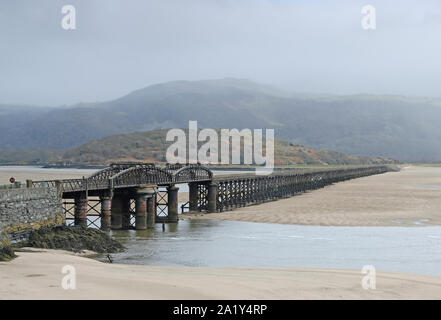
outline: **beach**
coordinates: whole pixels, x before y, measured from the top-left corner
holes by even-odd
[[[63,251],[55,250],[34,250],[34,252],[18,252],[18,258],[8,263],[0,262],[0,299],[165,299],[169,300],[180,299],[441,299],[441,278],[437,277],[376,271],[376,290],[366,290],[361,287],[362,276],[360,270],[335,270],[292,268],[263,268],[243,267],[239,268],[185,267],[164,267],[123,265],[104,263]],[[62,268],[66,265],[74,266],[76,275],[76,288],[67,290],[62,288]]]
[[[286,224],[334,226],[416,226],[441,225],[441,167],[406,166],[399,172],[388,172],[383,174],[364,177],[337,183],[318,190],[311,191],[288,198],[236,209],[232,211],[206,214],[196,213],[190,213],[180,216],[186,219],[213,219]]]

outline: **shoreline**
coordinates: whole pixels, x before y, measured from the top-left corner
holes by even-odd
[[[368,225],[348,225],[340,224],[342,225],[322,224],[312,224],[290,223],[284,223],[265,221],[266,222],[248,220],[230,219],[221,219],[217,217],[211,216],[211,213],[202,213],[198,212],[192,213],[187,212],[184,214],[179,214],[180,219],[178,221],[200,220],[198,221],[210,220],[225,221],[236,222],[253,223],[260,224],[283,225],[289,225],[301,227],[303,226],[316,227],[321,227],[344,228],[350,227],[385,228],[424,228],[441,226],[441,224],[413,224],[409,223],[400,225],[401,224]]]
[[[366,290],[361,287],[362,275],[360,270],[348,270],[276,267],[265,268],[249,267],[166,267],[102,263],[96,260],[61,250],[31,249],[17,253],[18,257],[11,262],[0,262],[0,299],[172,299],[297,299],[441,299],[441,277],[392,272],[377,271],[376,290]],[[74,266],[76,271],[76,290],[66,290],[61,287],[62,269],[66,265]]]

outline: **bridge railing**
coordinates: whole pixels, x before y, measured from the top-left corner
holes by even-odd
[[[85,190],[92,190],[107,189],[110,187],[110,183],[108,179],[106,180],[101,180],[79,179],[65,179],[61,180],[55,180],[33,181],[31,186],[35,188],[44,187],[58,187],[63,192],[75,192]]]

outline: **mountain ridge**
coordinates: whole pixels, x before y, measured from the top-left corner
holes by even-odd
[[[124,133],[170,128],[187,128],[189,120],[197,120],[200,128],[274,128],[276,137],[316,149],[328,149],[349,154],[364,156],[394,158],[402,161],[429,162],[441,161],[441,100],[434,98],[367,95],[333,96],[302,97],[247,80],[227,78],[218,80],[177,81],[153,85],[132,92],[120,98],[103,102],[89,103],[59,108],[37,108],[18,106],[0,106],[0,149],[68,149],[92,140]]]

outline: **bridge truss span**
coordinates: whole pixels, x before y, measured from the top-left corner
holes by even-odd
[[[158,167],[151,165],[136,165],[128,168],[119,172],[115,175],[110,178],[111,182],[113,188],[121,188],[136,187],[146,185],[162,185],[173,184],[173,175],[168,171]]]

